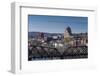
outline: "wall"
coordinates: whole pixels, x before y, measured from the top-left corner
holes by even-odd
[[[0,76],[2,75],[5,76],[12,76],[14,75],[8,72],[10,68],[10,54],[11,56],[10,52],[11,54],[10,48],[11,50],[10,46],[11,48],[11,39],[10,41],[11,37],[10,38],[11,34],[11,10],[10,6],[11,2],[17,1],[18,2],[27,2],[31,3],[29,2],[38,3],[50,3],[51,5],[55,5],[55,4],[59,6],[66,5],[70,5],[74,6],[72,5],[81,6],[93,6],[97,7],[98,10],[97,11],[97,31],[98,37],[96,41],[97,41],[96,45],[98,46],[98,52],[94,55],[98,58],[96,59],[97,63],[97,68],[93,67],[92,66],[91,70],[86,70],[85,68],[83,69],[78,68],[76,69],[70,69],[66,71],[65,69],[65,71],[55,72],[42,73],[38,74],[37,73],[33,74],[29,74],[30,76],[32,75],[41,76],[39,75],[44,76],[50,75],[48,76],[55,75],[61,76],[66,75],[64,76],[68,75],[72,75],[71,76],[75,75],[79,76],[77,75],[81,76],[79,75],[83,76],[87,76],[92,75],[92,76],[96,75],[94,76],[99,76],[100,67],[99,64],[100,64],[99,57],[100,59],[99,55],[100,51],[99,48],[100,50],[99,46],[100,36],[99,37],[100,33],[99,35],[100,30],[100,26],[99,27],[98,25],[100,25],[99,19],[100,19],[100,7],[99,2],[100,4],[99,0],[1,0],[0,5],[0,11],[1,9],[0,14]],[[28,76],[28,74],[23,74],[26,76]],[[17,76],[19,76],[18,74]]]

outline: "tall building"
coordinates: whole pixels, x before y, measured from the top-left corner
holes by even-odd
[[[65,29],[64,34],[64,38],[66,38],[71,37],[72,31],[71,33],[71,28],[69,26]]]
[[[72,31],[70,27],[68,26],[66,29],[70,35],[72,35]]]
[[[44,33],[40,32],[38,34],[38,39],[44,39]]]

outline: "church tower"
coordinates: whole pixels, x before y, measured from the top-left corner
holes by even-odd
[[[71,33],[71,28],[68,26],[65,30],[64,34],[64,38],[68,38],[71,37],[72,31]]]

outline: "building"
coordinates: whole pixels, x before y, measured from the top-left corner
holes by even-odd
[[[69,26],[65,29],[64,34],[64,39],[67,38],[73,38],[71,28]]]
[[[38,34],[38,38],[40,39],[44,39],[44,33],[40,32]]]
[[[68,28],[69,30],[69,27],[67,27],[64,32],[64,39],[70,37],[70,34]],[[70,29],[70,30],[71,30],[72,29]]]

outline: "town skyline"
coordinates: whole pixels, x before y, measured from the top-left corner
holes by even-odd
[[[50,16],[36,15],[29,15],[28,18],[28,28],[29,26],[28,32],[40,32],[55,33],[63,33],[65,31],[66,27],[70,26],[69,27],[71,28],[73,34],[74,33],[87,33],[88,29],[87,31],[88,27],[87,28],[88,24],[88,18],[86,17],[81,17],[67,16]]]

